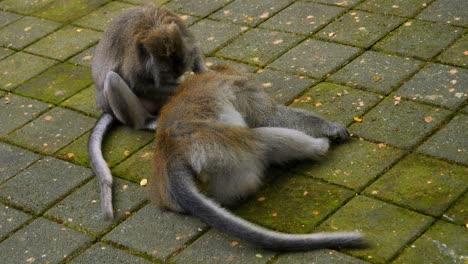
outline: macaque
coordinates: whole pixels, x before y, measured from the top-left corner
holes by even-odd
[[[363,248],[368,246],[360,233],[324,233],[296,235],[275,232],[255,225],[234,215],[219,205],[228,205],[256,192],[264,179],[264,171],[269,164],[281,164],[292,160],[311,159],[318,159],[326,153],[329,147],[329,141],[345,141],[349,136],[348,130],[340,124],[327,121],[307,111],[276,105],[255,81],[228,67],[221,66],[210,72],[192,76],[179,86],[175,95],[161,110],[156,135],[156,146],[154,158],[154,174],[149,183],[151,199],[161,208],[183,213],[190,213],[210,225],[226,233],[254,243],[268,249],[287,251],[297,251],[324,248]],[[206,191],[211,198],[206,197],[196,185],[206,186]]]
[[[103,157],[101,147],[104,136],[114,123],[118,121],[135,129],[155,129],[157,125],[157,114],[161,108],[174,93],[180,78],[187,71],[198,73],[209,71],[206,67],[201,53],[186,25],[177,15],[166,9],[151,6],[133,8],[126,11],[113,20],[104,34],[96,49],[92,67],[96,96],[97,105],[103,110],[103,114],[97,122],[90,136],[88,144],[88,152],[92,167],[99,180],[101,195],[101,207],[105,220],[113,219],[112,196],[112,175]]]

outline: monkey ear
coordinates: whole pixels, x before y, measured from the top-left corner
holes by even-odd
[[[141,43],[146,50],[152,55],[158,58],[165,57],[170,57],[183,51],[184,49],[184,44],[179,27],[175,23],[172,23],[162,26],[156,30],[151,31],[148,35],[141,39]]]

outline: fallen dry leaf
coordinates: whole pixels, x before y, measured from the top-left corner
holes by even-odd
[[[259,202],[262,202],[266,200],[266,197],[262,197],[264,196],[260,197],[256,200]]]
[[[247,20],[249,21],[253,21],[255,19],[251,17],[248,17]]]
[[[44,118],[44,120],[49,121],[50,121],[54,118],[52,116],[48,115],[47,114]]]
[[[433,118],[430,116],[428,116],[424,118],[424,121],[427,123],[429,123],[433,121]]]
[[[149,157],[151,154],[151,152],[147,152],[149,151],[145,152],[139,157],[144,158]]]
[[[315,104],[315,107],[319,107],[322,106],[322,103],[318,102]]]
[[[25,27],[24,30],[26,32],[31,30],[32,28],[30,25],[29,27]]]
[[[65,158],[71,160],[69,159],[73,159],[75,156],[75,154],[73,153],[67,153],[66,155],[65,153]]]
[[[379,82],[382,78],[379,76],[377,75],[373,77],[373,81],[375,82]]]
[[[127,156],[131,153],[130,152],[129,150],[125,150],[124,153],[125,156]]]
[[[283,39],[278,39],[274,41],[273,42],[274,46],[275,45],[279,44],[283,42]]]
[[[360,123],[363,121],[362,118],[356,117],[354,117],[353,120]]]
[[[268,18],[269,14],[269,12],[265,12],[259,16],[261,17],[259,18],[265,19],[263,18]]]
[[[238,245],[239,243],[237,241],[233,241],[230,243],[231,247],[234,247]]]
[[[146,186],[148,182],[148,180],[147,179],[143,179],[140,181],[140,185],[142,186]]]
[[[90,60],[94,57],[91,55],[86,55],[88,56],[84,56],[83,59],[84,60]]]
[[[312,211],[312,214],[315,215],[315,216],[320,214],[320,212],[316,210]]]
[[[277,217],[278,215],[278,213],[274,212],[276,213],[272,213],[272,217]]]
[[[293,103],[297,103],[301,100],[299,99],[297,99],[297,98],[293,100]]]
[[[270,82],[266,82],[268,83],[262,83],[262,87],[267,88],[272,86],[272,83]]]

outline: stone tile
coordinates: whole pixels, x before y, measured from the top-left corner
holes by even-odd
[[[27,169],[0,186],[0,197],[16,205],[31,211],[35,213],[39,213],[51,206],[69,192],[91,176],[93,172],[89,169],[82,167],[50,157],[46,157],[32,165]]]
[[[412,17],[417,14],[421,10],[427,6],[427,0],[371,0],[367,0],[360,4],[355,8],[359,9],[364,10],[375,13],[381,13],[385,14],[396,15],[406,17]]]
[[[0,82],[0,88],[5,90],[10,91],[23,82],[43,71],[49,67],[57,63],[56,61],[21,52],[18,52],[0,62],[1,75]]]
[[[21,1],[15,0],[3,0],[0,4],[0,9],[16,12],[23,14],[29,14],[49,4],[55,0],[43,0],[39,1],[35,0],[25,0]]]
[[[257,263],[266,263],[274,256],[274,252],[264,250],[246,242],[238,241],[238,239],[219,232],[213,229],[212,229],[185,249],[172,260],[175,263]]]
[[[261,70],[254,75],[254,76],[259,82],[264,91],[270,95],[274,99],[276,103],[285,105],[289,103],[297,96],[316,82],[316,80],[311,79],[300,76],[293,75],[274,71],[270,70]]]
[[[424,263],[462,263],[466,262],[467,256],[467,252],[468,242],[462,237],[467,237],[468,235],[466,228],[443,222],[444,221],[439,221],[434,225],[410,246],[406,248],[400,256],[393,262],[398,264],[405,263],[423,264]]]
[[[279,257],[278,262],[277,260],[276,264],[324,264],[330,263],[339,264],[362,264],[369,263],[358,259],[354,258],[336,251],[330,250],[315,250],[315,251],[299,253],[287,253]]]
[[[91,241],[91,238],[79,232],[53,222],[40,218],[16,233],[0,244],[0,253],[4,262],[12,264],[21,263],[41,262],[46,263],[57,263],[67,258],[72,253]]]
[[[449,111],[420,104],[403,100],[394,102],[392,98],[387,98],[374,108],[362,118],[362,122],[352,124],[350,128],[351,132],[368,139],[386,143],[403,148],[411,148],[417,144],[427,136],[445,120],[450,113]]]
[[[206,20],[201,20],[192,26],[190,28],[198,42],[202,43],[201,48],[204,54],[209,54],[213,52],[218,49],[242,32],[241,26],[234,25],[205,19]]]
[[[445,63],[452,64],[458,66],[467,67],[468,65],[468,35],[465,35],[465,36],[458,40],[451,46],[447,49],[440,55],[437,58],[438,61]]]
[[[6,237],[9,233],[19,228],[20,227],[27,221],[31,218],[31,216],[23,212],[4,205],[0,205],[0,239],[2,239]]]
[[[122,126],[115,126],[106,136],[103,143],[103,148],[102,148],[104,157],[109,166],[113,166],[125,159],[154,139],[154,132],[133,130],[128,127]],[[89,135],[91,133],[87,133],[66,147],[62,149],[57,153],[58,157],[69,160],[80,165],[90,166],[88,157],[87,146]]]
[[[194,24],[198,21],[200,20],[200,18],[188,15],[182,14],[178,14],[181,19],[189,26],[193,25]]]
[[[353,122],[354,118],[362,115],[369,109],[381,100],[381,96],[376,94],[354,89],[349,87],[326,82],[322,82],[305,92],[300,98],[296,99],[291,106],[307,110],[314,112],[327,119],[339,122],[345,125],[348,125]]]
[[[157,6],[161,6],[166,3],[172,0],[124,0],[124,2],[126,2],[137,5],[148,4],[153,4]]]
[[[187,14],[202,17],[204,17],[221,8],[233,0],[179,0],[175,0],[165,5],[169,9],[179,13]]]
[[[418,151],[432,156],[441,158],[461,163],[468,165],[468,141],[466,140],[468,137],[468,115],[458,115],[448,124],[430,138],[421,146],[416,150]]]
[[[7,138],[8,141],[45,154],[50,154],[55,152],[83,134],[93,126],[95,119],[83,115],[70,110],[57,107],[48,112],[45,113],[33,121],[22,128],[16,131]]]
[[[71,261],[71,263],[78,264],[101,263],[115,263],[138,264],[142,264],[146,263],[148,264],[153,263],[140,257],[135,256],[104,243],[98,243]]]
[[[156,144],[152,143],[147,146],[143,148],[127,159],[112,169],[112,173],[117,176],[124,179],[135,182],[139,182],[144,178],[148,179],[152,175],[153,171],[152,160],[153,162],[153,154]]]
[[[69,22],[90,13],[110,0],[95,0],[91,1],[73,0],[54,0],[53,2],[36,11],[33,15],[60,22]]]
[[[281,57],[273,62],[269,67],[292,73],[305,75],[319,79],[338,68],[360,52],[358,48],[311,39],[309,39],[289,51]]]
[[[417,18],[427,20],[446,23],[461,26],[468,26],[468,18],[466,14],[468,13],[468,7],[463,0],[437,0],[419,14]]]
[[[443,216],[443,218],[451,222],[455,223],[459,225],[466,225],[468,222],[468,194],[464,193],[466,194],[458,200],[454,205],[454,206],[447,211]]]
[[[318,181],[309,177],[302,176],[289,173],[277,173],[270,173],[274,178],[265,187],[260,190],[250,199],[235,210],[236,214],[247,220],[267,228],[287,233],[311,233],[316,225],[322,221],[330,214],[339,208],[347,200],[356,194],[355,193],[343,188]]]
[[[46,20],[33,17],[24,17],[4,27],[0,31],[0,45],[7,47],[11,47],[15,49],[22,49],[32,43],[46,35],[54,31],[62,25],[56,22]]]
[[[463,29],[458,28],[447,25],[416,20],[412,20],[405,23],[397,29],[389,34],[374,46],[374,48],[397,53],[399,54],[412,56],[423,59],[428,60],[435,56],[447,46],[455,40],[459,35],[463,33]]]
[[[47,216],[60,221],[71,227],[98,235],[107,230],[120,220],[127,217],[127,213],[132,211],[146,199],[146,194],[141,186],[114,177],[113,182],[113,195],[114,221],[103,221],[100,205],[99,185],[97,179],[94,179],[58,203],[44,214]]]
[[[380,198],[402,206],[408,207],[427,214],[435,216],[439,216],[467,189],[466,178],[468,169],[457,165],[454,165],[420,155],[411,155],[398,163],[380,178],[365,190],[365,194],[374,195]]]
[[[1,11],[0,12],[0,28],[5,26],[21,18],[22,16],[12,13]],[[0,3],[0,7],[2,4],[4,3]]]
[[[200,233],[200,231],[207,226],[195,218],[186,215],[178,214],[168,211],[162,211],[151,205],[147,205],[128,219],[115,228],[102,239],[108,240],[125,246],[132,250],[139,251],[158,258],[166,258],[170,255],[185,246],[183,245],[191,240]]]
[[[237,62],[230,60],[223,59],[215,57],[207,57],[205,60],[205,65],[208,67],[212,67],[218,65],[227,65],[233,67],[238,70],[244,72],[249,72],[251,73],[257,70],[257,68],[249,65]]]
[[[60,103],[93,83],[90,69],[80,66],[76,66],[69,63],[64,63],[52,67],[43,73],[35,77],[15,90],[16,93],[30,97],[36,98],[43,101],[56,104]]]
[[[255,26],[264,21],[270,17],[274,14],[293,2],[292,0],[280,0],[260,1],[240,0],[236,0],[227,5],[223,8],[209,17],[216,19],[228,21],[233,23],[237,23],[244,24],[250,26]]]
[[[468,70],[466,69],[438,64],[429,64],[408,81],[399,89],[396,91],[396,95],[415,100],[434,104],[447,107],[453,110],[455,110],[465,102],[468,96]]]
[[[305,0],[308,2],[316,2],[326,4],[330,4],[339,6],[346,7],[348,8],[353,6],[361,0],[324,0]]]
[[[0,143],[0,183],[1,183],[7,180],[18,173],[22,170],[30,165],[39,159],[40,157],[39,155],[5,143]]]
[[[95,91],[94,85],[86,88],[63,102],[61,106],[77,110],[86,114],[90,116],[97,117],[101,115],[102,111],[96,106]]]
[[[377,263],[386,263],[402,249],[405,245],[416,237],[427,228],[432,221],[431,217],[421,215],[409,210],[376,200],[362,196],[357,196],[348,203],[322,224],[319,229],[321,231],[339,232],[348,231],[359,231],[363,233],[373,246],[368,249],[360,250],[342,250],[347,254]]]
[[[331,183],[341,185],[354,190],[359,191],[369,184],[400,159],[405,153],[404,151],[381,144],[377,144],[361,140],[350,139],[347,143],[334,146],[326,155],[326,158],[316,163],[306,162],[301,163],[298,167],[294,169],[298,173],[311,177],[321,179]]]
[[[300,41],[302,37],[280,32],[276,32],[262,29],[252,29],[219,51],[218,54],[229,59],[239,60],[260,66],[264,66]]]
[[[6,48],[0,48],[0,60],[2,60],[7,57],[14,53],[14,51],[10,49]]]
[[[261,27],[288,32],[308,35],[314,33],[339,15],[344,12],[344,8],[305,2],[295,2],[261,25]]]
[[[406,79],[419,69],[422,64],[422,62],[413,59],[400,57],[372,51],[367,51],[359,57],[355,59],[329,78],[328,80],[375,92],[388,94],[402,83]]]
[[[367,48],[397,27],[405,20],[399,17],[376,14],[360,11],[351,10],[334,22],[325,27],[325,28],[316,34],[316,36],[334,41],[352,45],[364,48]]]
[[[35,118],[42,112],[48,108],[48,105],[42,102],[26,98],[12,94],[8,94],[0,99],[0,120],[4,120],[6,122],[1,122],[0,127],[0,137],[4,136]]]
[[[111,2],[99,8],[74,22],[73,23],[79,26],[86,27],[102,31],[105,31],[109,24],[112,19],[126,10],[135,6],[126,3],[116,2]]]
[[[85,29],[72,26],[66,26],[35,43],[27,48],[26,51],[48,57],[63,61],[90,46],[98,41],[102,33],[88,29]]]
[[[79,65],[92,68],[91,67],[94,54],[96,47],[97,46],[93,46],[89,48],[70,59],[69,62],[76,64],[74,65]]]

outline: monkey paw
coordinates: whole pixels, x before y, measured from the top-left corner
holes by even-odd
[[[342,125],[343,124],[333,122],[328,124],[329,125],[326,131],[325,132],[325,136],[329,138],[331,141],[339,143],[346,141],[349,138],[350,134],[347,128]]]

